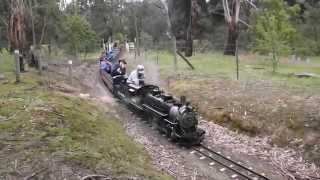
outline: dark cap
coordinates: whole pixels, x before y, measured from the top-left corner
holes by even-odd
[[[128,63],[124,60],[126,59],[119,59],[119,63],[122,62],[125,64],[126,64]]]

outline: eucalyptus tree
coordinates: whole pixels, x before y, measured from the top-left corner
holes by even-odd
[[[291,17],[299,11],[299,7],[295,6],[291,7],[286,7],[283,0],[264,0],[262,4],[264,8],[255,12],[253,15],[253,19],[254,19],[251,31],[254,37],[253,46],[253,50],[265,54],[272,53],[272,68],[273,72],[276,72],[278,66],[279,60],[279,56],[281,55],[290,53],[292,50],[290,42],[291,43],[297,35],[297,31],[290,20],[290,16]]]
[[[23,0],[11,0],[8,7],[9,9],[9,13],[7,27],[8,28],[7,35],[8,40],[10,49],[12,50],[17,49],[22,50],[26,48],[27,47],[26,36],[26,21],[25,17],[26,11],[25,5]]]
[[[304,38],[305,38],[303,42],[305,42],[308,44],[301,43],[300,47],[303,44],[310,48],[311,53],[315,54],[316,55],[320,55],[320,1],[312,0],[304,2],[304,6],[305,8],[303,14],[303,21],[300,25],[300,30]]]
[[[7,35],[8,20],[9,14],[9,2],[4,0],[0,3],[0,49],[2,48],[6,48],[8,46]]]

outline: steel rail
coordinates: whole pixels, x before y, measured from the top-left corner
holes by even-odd
[[[233,167],[230,167],[227,165],[217,160],[209,155],[208,155],[205,153],[200,151],[199,149],[195,148],[193,149],[202,155],[210,159],[224,167],[236,173],[237,174],[250,180],[254,180],[254,179],[248,176],[237,170],[232,168]]]
[[[201,147],[206,150],[224,159],[225,160],[226,160],[247,171],[258,176],[263,179],[267,180],[271,180],[269,178],[265,177],[265,176],[258,173],[238,163],[222,155],[207,147],[201,144],[200,147]]]

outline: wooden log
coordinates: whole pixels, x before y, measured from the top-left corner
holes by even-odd
[[[185,58],[178,50],[177,53],[189,66],[192,70],[196,69],[194,67],[187,58]]]
[[[319,75],[314,74],[310,73],[295,73],[294,75],[299,78],[319,78]]]

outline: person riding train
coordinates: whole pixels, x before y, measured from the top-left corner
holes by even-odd
[[[115,63],[118,61],[120,53],[120,49],[118,48],[118,44],[116,43],[114,43],[112,50],[108,52],[104,51],[102,53],[100,57],[100,69],[104,70],[105,71],[110,74],[112,74],[114,69],[118,69],[114,67],[119,66]],[[120,62],[119,63],[120,65]]]
[[[144,86],[144,66],[142,65],[138,65],[136,69],[131,72],[127,80],[128,85],[137,89],[143,86]]]
[[[106,71],[107,73],[111,73],[112,67],[113,66],[112,63],[108,62],[110,61],[105,60],[101,60],[100,63],[100,69]]]
[[[126,67],[127,61],[126,63],[125,59],[122,58],[122,60],[120,57],[119,61],[120,62],[116,64],[112,67],[111,76],[125,75],[126,73]]]
[[[115,42],[112,48],[112,50],[106,53],[106,60],[112,63],[115,63],[120,53],[120,49],[118,48],[118,44]]]

